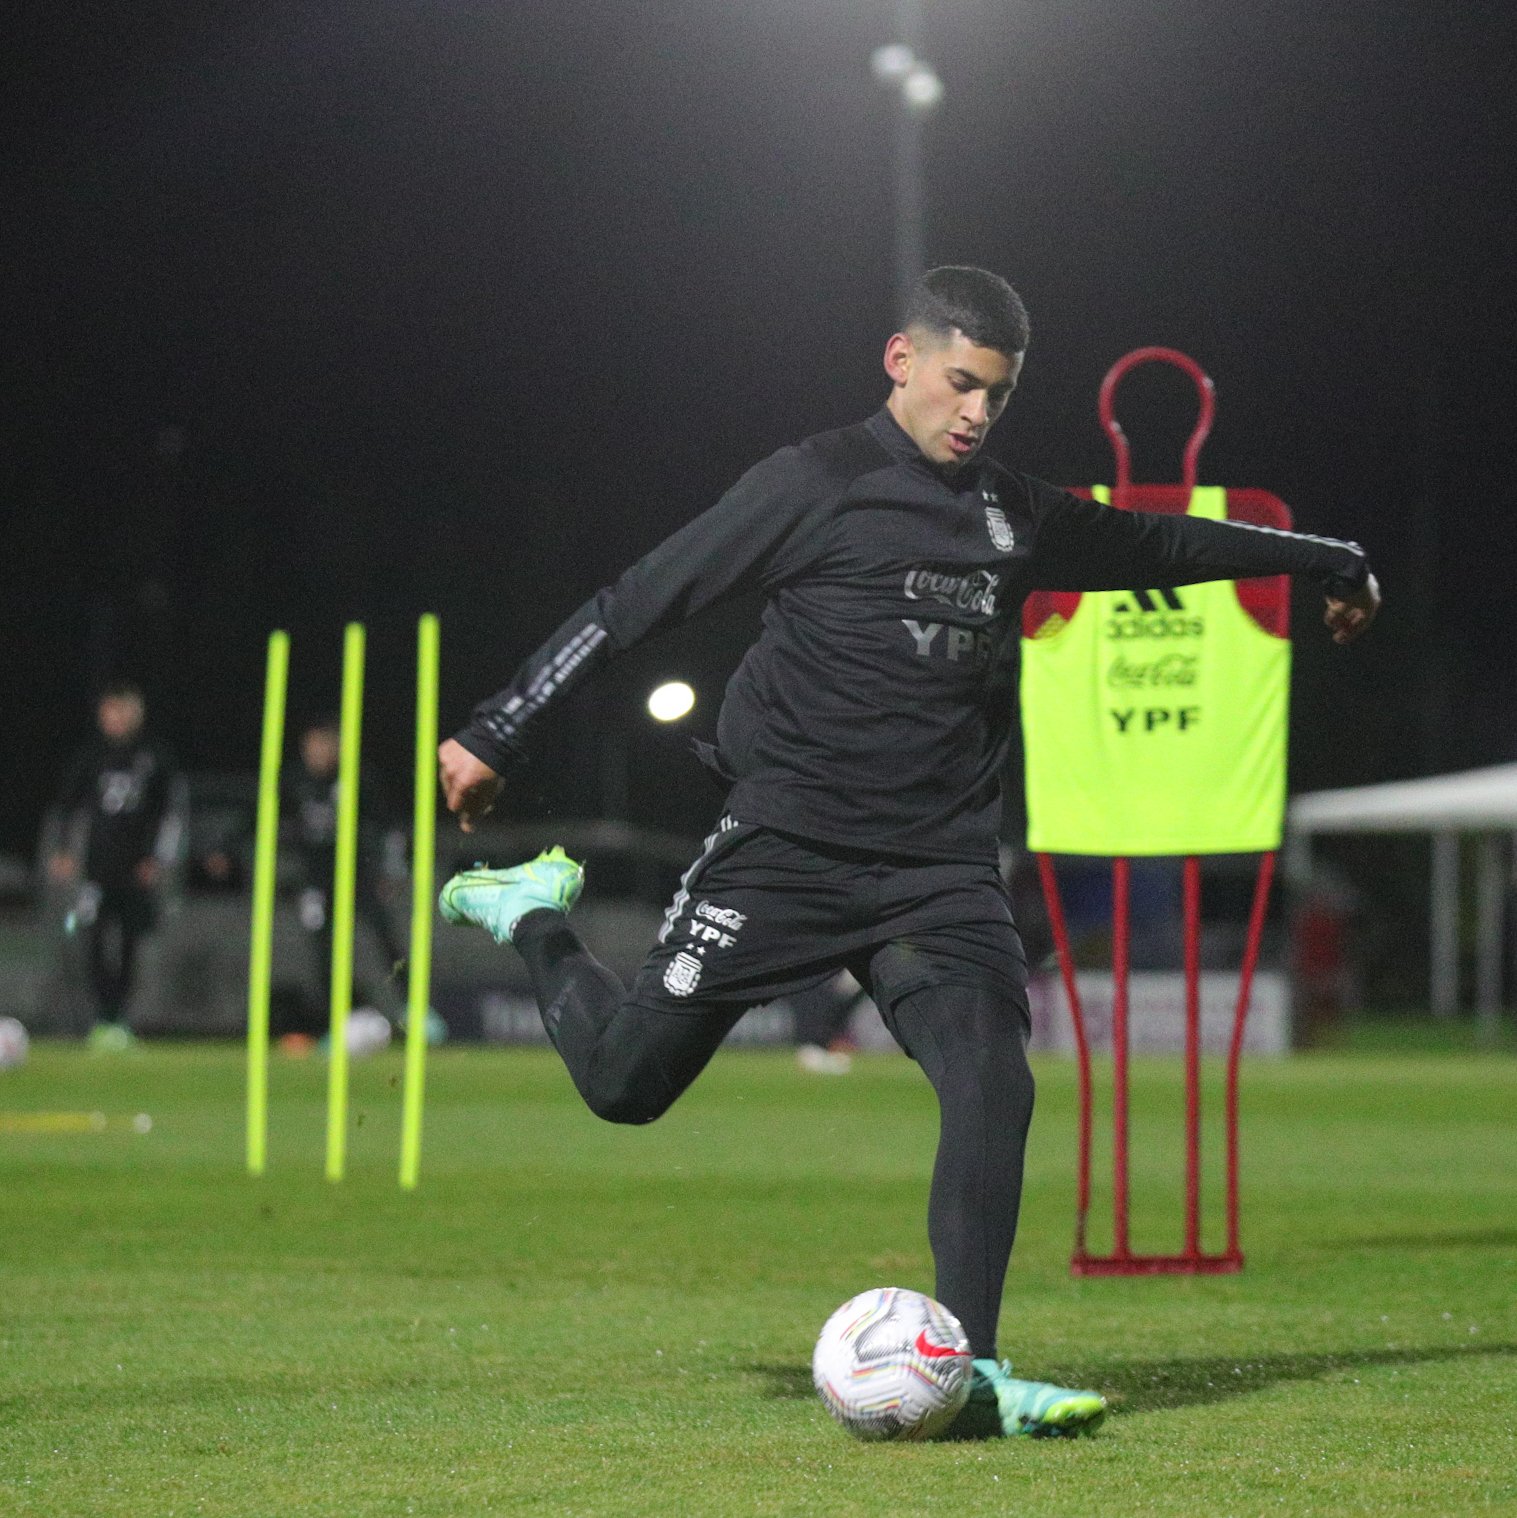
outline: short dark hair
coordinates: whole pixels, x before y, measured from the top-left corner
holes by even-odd
[[[974,344],[1010,355],[1026,352],[1030,338],[1029,318],[1020,296],[1004,278],[983,269],[967,266],[942,266],[924,273],[909,298],[903,324],[905,328],[919,327],[946,339],[956,329]]]
[[[114,699],[134,700],[140,703],[145,702],[141,686],[134,680],[122,678],[113,678],[100,686],[96,703]]]

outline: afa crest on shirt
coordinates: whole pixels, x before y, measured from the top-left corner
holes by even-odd
[[[994,547],[1000,552],[1011,552],[1015,546],[1015,534],[1002,509],[987,493],[987,504],[985,510],[987,526]]]

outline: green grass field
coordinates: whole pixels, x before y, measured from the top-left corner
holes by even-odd
[[[25,1515],[903,1514],[907,1513],[1160,1514],[1517,1513],[1517,1063],[1509,1056],[1329,1054],[1247,1067],[1244,1088],[1244,1274],[1228,1278],[1076,1281],[1069,1276],[1074,1158],[1073,1070],[1044,1060],[1021,1236],[1008,1289],[1001,1346],[1026,1374],[1102,1389],[1114,1411],[1093,1440],[866,1447],[834,1427],[809,1388],[810,1342],[833,1306],[869,1284],[932,1286],[923,1211],[936,1120],[930,1090],[904,1058],[871,1057],[846,1081],[802,1076],[784,1054],[725,1054],[666,1120],[644,1130],[614,1130],[585,1114],[553,1058],[543,1053],[445,1049],[431,1061],[422,1189],[396,1188],[400,1058],[355,1065],[350,1180],[323,1182],[324,1065],[275,1061],[270,1175],[256,1183],[242,1173],[240,1052],[228,1047],[160,1046],[113,1060],[43,1043],[0,1082],[0,1372],[0,1514]],[[1138,1065],[1138,1247],[1175,1248],[1180,1210],[1174,1065]],[[101,1133],[15,1132],[17,1112],[96,1111],[112,1120]]]

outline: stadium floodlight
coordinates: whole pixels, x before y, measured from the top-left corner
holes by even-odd
[[[671,681],[660,685],[651,692],[647,700],[647,710],[655,720],[665,723],[675,722],[686,716],[694,707],[696,699],[694,690],[684,681]]]
[[[938,73],[919,53],[925,31],[922,0],[897,0],[897,24],[899,40],[874,49],[869,63],[876,81],[895,96],[897,107],[895,158],[895,211],[894,250],[897,320],[903,315],[912,290],[925,268],[925,176],[923,162],[923,129],[926,119],[942,104],[946,90]]]
[[[919,115],[926,115],[936,108],[943,99],[944,87],[940,78],[930,66],[918,60],[900,82],[903,101],[908,110]]]
[[[917,65],[918,61],[910,47],[897,43],[876,48],[871,57],[871,68],[876,79],[883,85],[899,85]]]

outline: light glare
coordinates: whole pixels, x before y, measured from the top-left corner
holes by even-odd
[[[876,49],[871,57],[871,66],[876,79],[885,84],[896,84],[906,78],[915,66],[917,61],[911,49],[903,44],[890,44]]]
[[[686,682],[672,681],[661,685],[652,691],[648,697],[647,708],[652,717],[661,722],[674,722],[686,716],[695,706],[695,692]]]
[[[927,114],[937,107],[943,98],[944,88],[940,78],[931,67],[919,63],[913,67],[903,80],[901,86],[904,99],[909,109],[920,114]]]

